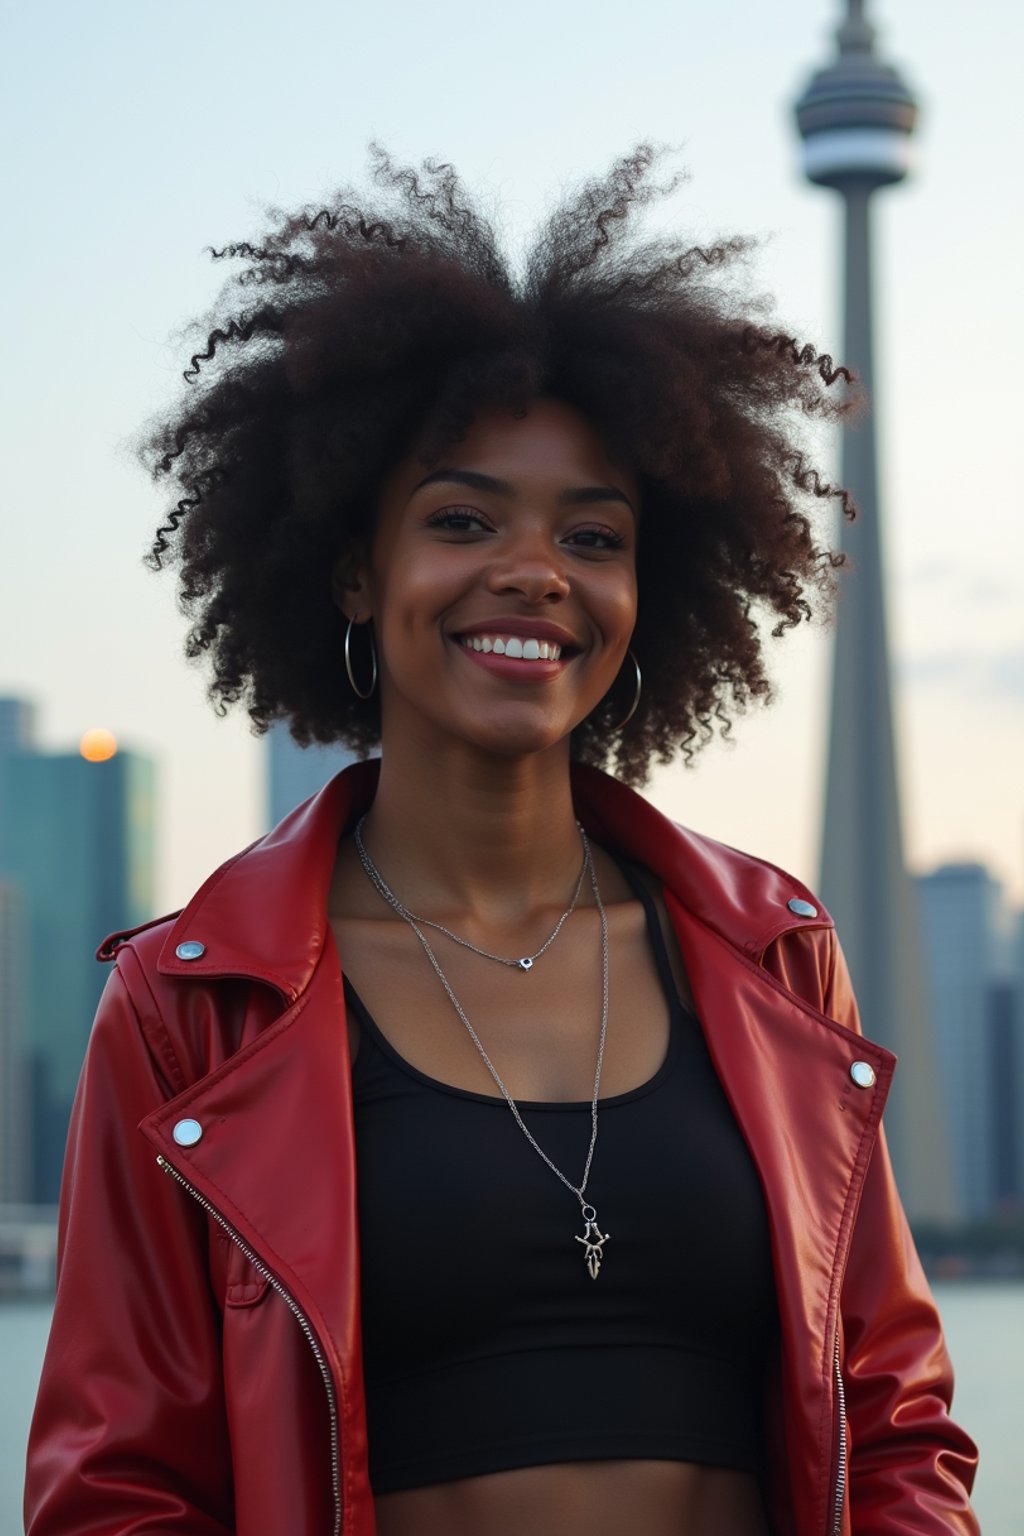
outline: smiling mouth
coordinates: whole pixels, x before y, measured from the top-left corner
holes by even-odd
[[[468,649],[479,653],[505,656],[511,659],[527,661],[557,661],[562,657],[563,647],[555,642],[515,636],[474,634],[459,637],[460,644]]]

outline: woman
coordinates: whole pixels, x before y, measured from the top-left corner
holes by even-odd
[[[69,1145],[57,1310],[30,1446],[30,1533],[187,1531],[261,1536],[519,1536],[734,1536],[970,1532],[974,1446],[947,1416],[952,1381],[938,1321],[897,1201],[879,1123],[894,1058],[863,1038],[831,922],[811,893],[779,870],[674,827],[631,791],[653,760],[691,754],[732,707],[767,693],[760,634],[799,623],[838,562],[817,544],[807,509],[844,494],[821,481],[799,451],[791,412],[835,417],[831,360],[749,320],[711,277],[738,243],[703,250],[630,242],[628,216],[652,196],[650,151],[641,148],[552,219],[517,285],[446,166],[416,176],[377,160],[390,209],[333,208],[284,220],[261,244],[230,247],[257,302],[221,314],[187,375],[198,386],[155,435],[156,466],[181,492],[152,557],[179,559],[191,655],[209,657],[219,704],[244,700],[258,729],[285,717],[299,739],[382,747],[213,876],[181,914],[105,944],[115,962],[82,1076]]]

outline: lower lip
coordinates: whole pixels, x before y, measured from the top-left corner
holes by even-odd
[[[554,660],[549,659],[525,660],[491,652],[482,652],[458,643],[458,649],[470,660],[492,675],[517,683],[544,682],[559,676],[565,669],[568,663],[564,657]]]

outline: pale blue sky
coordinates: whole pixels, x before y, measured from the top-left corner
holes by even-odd
[[[179,906],[213,865],[261,829],[263,753],[242,717],[221,723],[205,703],[201,676],[185,666],[170,584],[139,564],[160,506],[122,444],[175,387],[184,356],[171,334],[208,302],[219,280],[202,247],[258,231],[262,205],[301,203],[361,174],[371,137],[408,158],[441,155],[500,208],[512,240],[520,240],[565,184],[598,170],[642,136],[683,145],[692,180],[659,216],[696,238],[738,230],[767,238],[751,270],[755,290],[775,293],[781,319],[838,353],[835,199],[802,183],[789,106],[811,70],[829,53],[839,0],[651,0],[473,5],[463,0],[359,6],[296,0],[286,9],[257,0],[180,0],[173,6],[118,0],[64,3],[7,8],[3,89],[6,200],[3,535],[0,545],[0,691],[38,699],[45,745],[66,746],[97,723],[159,759],[162,789],[160,904]],[[882,47],[920,91],[924,106],[917,180],[879,199],[880,426],[908,847],[918,868],[948,857],[980,857],[1024,894],[1024,603],[1024,529],[1015,450],[1024,400],[1020,290],[1022,136],[1018,101],[1024,10],[1011,0],[939,9],[932,0],[874,0]],[[712,747],[695,772],[662,772],[651,794],[681,819],[815,878],[828,638],[810,633],[779,650],[780,703],[739,723],[734,748]]]

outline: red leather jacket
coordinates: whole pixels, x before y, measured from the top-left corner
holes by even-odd
[[[56,1311],[30,1441],[26,1505],[29,1536],[226,1536],[374,1536],[362,1384],[353,1126],[341,972],[324,914],[337,836],[373,798],[375,765],[351,768],[271,833],[214,873],[180,916],[108,940],[100,955],[117,960],[99,1009],[73,1113],[63,1193]],[[895,1058],[863,1037],[830,918],[793,912],[786,903],[809,893],[779,870],[673,826],[631,790],[586,769],[575,774],[576,809],[594,840],[625,853],[660,877],[715,1064],[761,1175],[770,1219],[782,1345],[766,1414],[770,1440],[769,1510],[777,1536],[936,1536],[977,1531],[967,1500],[976,1448],[947,1415],[952,1379],[938,1320],[902,1214],[878,1125]],[[183,940],[206,946],[198,959],[177,957]]]

